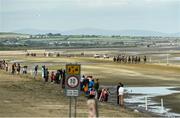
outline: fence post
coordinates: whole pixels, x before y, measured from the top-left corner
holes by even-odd
[[[163,98],[161,98],[161,111],[163,114],[164,110]]]
[[[77,99],[78,98],[74,97],[75,102],[74,111],[74,118],[76,118],[76,114],[77,104]]]
[[[145,100],[145,110],[148,110],[148,100],[146,95]]]
[[[169,64],[169,57],[167,53],[167,63],[166,61],[168,67]]]
[[[72,99],[70,95],[69,100],[69,118],[71,118],[71,104],[72,100],[70,99]]]

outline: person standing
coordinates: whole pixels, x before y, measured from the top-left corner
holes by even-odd
[[[17,69],[17,74],[20,74],[21,67],[19,62],[18,64]]]
[[[108,98],[110,94],[109,89],[110,88],[106,88],[105,91],[105,96],[104,101],[107,102],[108,102]]]
[[[89,89],[93,88],[94,84],[94,79],[93,81],[92,77],[87,78],[89,79],[88,89],[89,87]]]
[[[48,82],[49,76],[49,72],[47,67],[45,70],[45,82]]]
[[[144,55],[144,65],[146,63],[147,59],[146,55],[145,57]]]
[[[63,70],[61,68],[59,71],[59,77],[57,78],[60,85],[62,85],[63,81],[64,81],[63,78],[64,74],[63,76]]]
[[[59,81],[60,75],[60,70],[57,70],[56,74],[55,75],[55,80],[54,80],[56,84],[59,84],[61,82]]]
[[[105,88],[103,88],[100,95],[99,100],[100,102],[104,102],[105,98]]]
[[[96,95],[96,93],[94,87],[90,89],[90,92],[88,98],[90,99],[94,99]]]
[[[119,104],[119,90],[121,83],[118,83],[117,88],[117,93],[116,91],[117,95],[117,104]]]
[[[15,63],[13,63],[12,66],[12,74],[15,74]]]
[[[7,73],[8,71],[8,63],[6,61],[5,67]]]
[[[119,99],[120,107],[124,107],[124,86],[121,82],[120,85],[120,86],[118,90]]]
[[[53,70],[51,73],[51,82],[54,82],[55,80],[55,74]]]
[[[65,81],[66,75],[66,71],[64,71],[66,70],[62,71],[62,87],[64,90],[65,86]]]
[[[94,84],[94,88],[96,93],[95,96],[96,94],[95,99],[98,99],[98,95],[99,85],[99,79],[96,79],[95,83]]]
[[[80,90],[83,91],[83,84],[85,77],[84,75],[83,75],[80,80]]]
[[[23,74],[27,74],[27,66],[24,66],[23,69]]]
[[[45,76],[45,66],[46,65],[42,66],[42,77],[43,81],[45,78],[44,74]]]
[[[7,61],[3,60],[2,65],[3,68],[1,69],[5,69],[5,66],[6,62]]]
[[[139,57],[135,56],[135,64],[137,64],[138,58]]]
[[[132,56],[132,64],[134,64],[135,60],[134,56]]]
[[[116,62],[116,57],[114,55],[113,60],[113,62]]]
[[[128,59],[128,63],[131,63],[131,57],[129,55]]]
[[[36,79],[38,72],[38,65],[36,65],[34,69],[34,79]]]
[[[139,55],[138,59],[138,63],[142,62],[141,61],[141,57]]]
[[[86,77],[83,82],[83,87],[84,85],[83,89],[86,97],[87,96],[89,95],[88,89],[89,87],[88,88],[89,83],[89,79]]]

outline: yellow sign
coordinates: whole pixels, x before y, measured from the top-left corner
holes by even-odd
[[[80,66],[78,65],[68,65],[67,68],[67,73],[73,75],[81,74],[80,73]]]

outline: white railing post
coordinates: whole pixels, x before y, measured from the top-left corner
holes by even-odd
[[[167,65],[169,65],[169,58],[167,53]]]
[[[145,100],[145,110],[148,110],[148,100],[146,95]]]
[[[161,98],[161,110],[162,114],[164,111],[164,107],[163,98]]]

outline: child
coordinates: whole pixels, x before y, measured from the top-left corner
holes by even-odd
[[[105,89],[102,89],[99,99],[99,101],[103,102],[105,97]]]
[[[55,80],[55,74],[53,70],[51,73],[51,82],[54,82]]]
[[[90,99],[95,98],[96,93],[94,88],[91,88],[90,90],[89,97]]]
[[[108,87],[106,90],[105,88],[105,96],[104,101],[107,102],[108,100],[108,98],[110,94]]]

